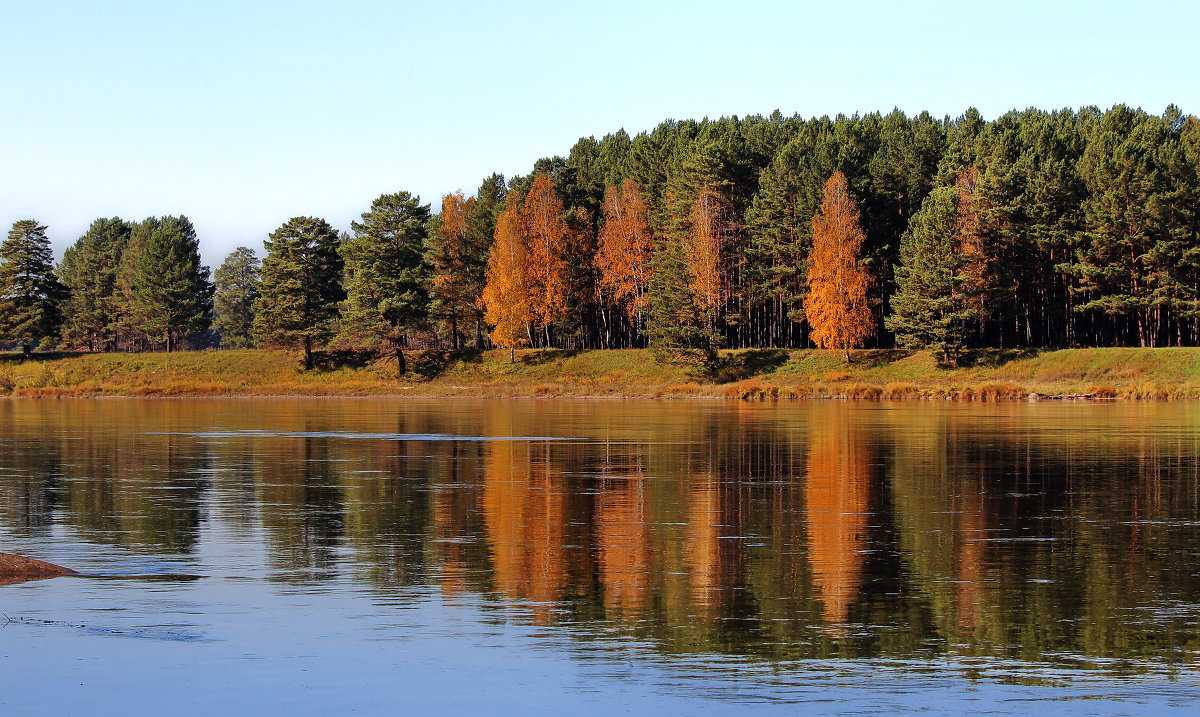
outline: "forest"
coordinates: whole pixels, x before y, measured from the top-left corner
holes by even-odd
[[[403,375],[406,349],[649,348],[672,360],[710,358],[718,348],[828,348],[845,352],[861,347],[931,349],[952,365],[963,349],[1194,345],[1200,342],[1200,122],[1171,105],[1160,116],[1120,105],[1109,108],[1013,111],[988,122],[973,108],[955,119],[901,113],[808,118],[781,115],[669,121],[633,137],[623,130],[579,140],[565,155],[539,159],[525,176],[490,175],[470,197],[460,191],[442,197],[438,213],[406,191],[381,195],[345,233],[316,217],[291,217],[265,239],[265,256],[240,246],[213,273],[201,263],[195,227],[185,216],[97,219],[55,264],[46,227],[33,219],[16,222],[0,249],[0,339],[24,350],[151,351],[215,347],[289,347],[303,350],[307,368],[319,350],[366,350],[394,356]]]

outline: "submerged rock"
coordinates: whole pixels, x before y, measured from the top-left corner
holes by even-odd
[[[73,574],[77,571],[47,562],[5,553],[0,553],[0,585]]]

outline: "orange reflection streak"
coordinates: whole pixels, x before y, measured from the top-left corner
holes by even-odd
[[[843,416],[841,421],[835,416],[833,426],[814,427],[809,453],[805,486],[807,532],[809,543],[809,559],[812,566],[815,587],[823,603],[822,619],[829,624],[847,622],[850,607],[857,595],[862,582],[863,557],[868,505],[868,457],[864,446],[853,438]]]
[[[600,576],[604,589],[603,599],[606,608],[630,618],[642,610],[646,604],[651,566],[650,534],[648,529],[646,495],[641,475],[625,477],[614,477],[604,481],[603,490],[597,501],[596,516]]]
[[[957,569],[957,579],[955,584],[958,624],[961,629],[973,631],[977,624],[979,602],[981,598],[981,584],[983,577],[984,543],[979,539],[985,536],[986,521],[983,504],[982,487],[975,484],[968,484],[962,495],[961,515],[958,525],[955,562]]]
[[[531,452],[538,449],[522,442],[496,441],[489,446],[484,462],[483,511],[493,565],[495,588],[502,595],[513,600],[527,599],[537,603],[533,608],[536,621],[545,622],[550,618],[550,603],[559,599],[565,584],[565,503],[563,490],[553,479],[555,472],[546,455],[533,464]]]
[[[688,524],[686,541],[692,600],[698,612],[715,617],[717,608],[718,588],[720,584],[719,538],[721,529],[720,495],[716,476],[712,472],[696,473],[691,484],[688,508]]]

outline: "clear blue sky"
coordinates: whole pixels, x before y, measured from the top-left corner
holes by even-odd
[[[489,173],[526,174],[538,157],[566,153],[579,136],[649,130],[664,119],[781,112],[809,116],[893,109],[956,116],[972,105],[990,119],[1012,108],[1128,104],[1157,113],[1173,101],[1188,113],[1199,113],[1200,2],[1110,2],[1103,0],[756,2],[463,2],[143,0],[0,0],[5,29],[0,44],[0,227],[28,217],[45,223],[59,253],[97,217],[187,214],[197,226],[206,262],[214,266],[240,243],[260,251],[263,237],[293,215],[319,216],[344,229],[380,194],[408,189],[437,208],[442,194],[460,188],[470,194]]]

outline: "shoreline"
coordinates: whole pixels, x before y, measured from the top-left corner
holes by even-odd
[[[766,400],[1047,401],[1104,402],[1128,400],[1191,400],[1200,398],[1200,348],[1109,348],[1015,351],[979,350],[966,353],[959,367],[940,366],[931,352],[899,350],[861,350],[854,353],[854,363],[844,364],[839,352],[815,350],[723,350],[714,364],[699,366],[657,361],[648,350],[526,350],[511,364],[506,351],[470,352],[408,352],[413,369],[402,381],[394,378],[394,362],[367,356],[304,372],[294,351],[242,350],[131,354],[49,354],[24,361],[15,353],[0,354],[0,398],[347,398],[402,399],[408,398],[641,400]]]

